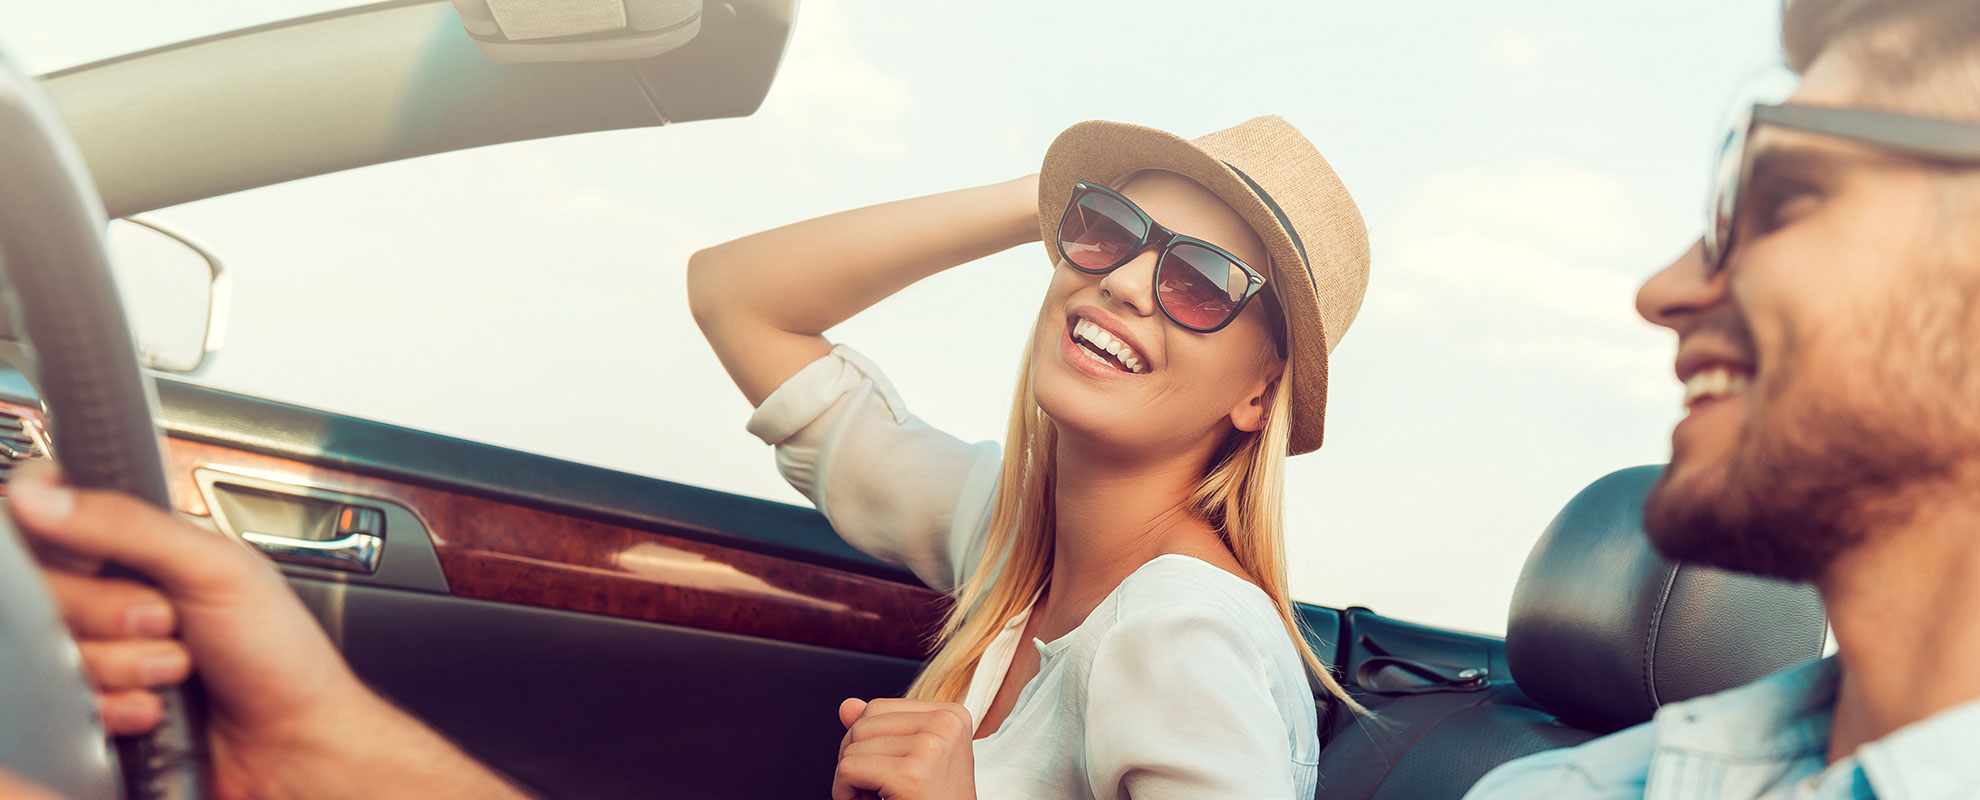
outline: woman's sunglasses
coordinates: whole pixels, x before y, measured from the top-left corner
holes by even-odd
[[[1104,186],[1079,180],[1057,228],[1057,248],[1064,261],[1081,272],[1100,276],[1120,267],[1151,246],[1159,249],[1154,269],[1156,303],[1166,317],[1188,330],[1206,333],[1218,331],[1236,319],[1250,299],[1266,285],[1266,278],[1236,257],[1210,242],[1173,232],[1159,224],[1127,198]]]
[[[1724,268],[1738,228],[1742,197],[1755,180],[1755,132],[1761,124],[1815,133],[1861,143],[1901,155],[1956,166],[1980,166],[1980,125],[1882,112],[1793,105],[1755,104],[1722,140],[1714,173],[1704,239],[1706,273],[1712,274]]]

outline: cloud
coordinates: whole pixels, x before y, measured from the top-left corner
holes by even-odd
[[[847,11],[838,4],[822,3],[803,5],[776,83],[758,116],[765,123],[755,127],[781,129],[786,135],[806,137],[813,145],[837,154],[882,163],[902,162],[908,149],[902,125],[914,97],[905,80],[880,68],[866,56]]]
[[[1517,21],[1504,21],[1479,36],[1471,55],[1472,60],[1496,71],[1530,74],[1552,72],[1562,63],[1587,63],[1594,53],[1592,30],[1584,23],[1554,18],[1537,18]]]
[[[1499,67],[1515,71],[1530,71],[1539,64],[1545,55],[1542,42],[1529,30],[1502,29],[1489,38],[1486,46],[1485,55],[1488,62]]]
[[[1668,343],[1633,314],[1634,290],[1666,251],[1655,232],[1668,228],[1621,176],[1553,159],[1527,158],[1434,175],[1408,190],[1402,205],[1377,243],[1377,274],[1383,276],[1378,313],[1449,333],[1480,357],[1501,364],[1544,367],[1609,386],[1636,400],[1660,399],[1671,392],[1661,361],[1667,360]]]

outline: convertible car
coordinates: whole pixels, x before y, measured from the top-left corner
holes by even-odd
[[[203,387],[136,355],[106,268],[103,221],[325,173],[493,144],[752,114],[770,87],[794,19],[793,0],[628,0],[590,16],[541,13],[544,4],[490,0],[407,0],[370,5],[202,38],[31,78],[0,67],[0,256],[7,276],[0,358],[17,370],[0,383],[0,466],[55,455],[78,482],[133,490],[275,558],[357,671],[376,688],[522,784],[550,797],[817,797],[829,783],[840,732],[832,711],[843,697],[897,696],[917,670],[946,599],[902,570],[852,550],[815,511]],[[1456,798],[1496,763],[1645,721],[1658,705],[1737,685],[1820,653],[1826,627],[1813,591],[1666,561],[1649,551],[1636,520],[1655,466],[1618,471],[1579,494],[1540,536],[1520,580],[1505,639],[1428,627],[1358,608],[1300,607],[1313,644],[1373,712],[1358,716],[1322,702],[1321,798]],[[1,764],[82,797],[179,796],[199,788],[174,767],[170,739],[104,746],[99,728],[78,722],[82,687],[61,641],[30,635],[55,628],[18,548],[0,556],[0,584],[11,586],[0,622]],[[224,312],[225,273],[214,269],[206,348],[214,346]],[[1409,563],[1360,565],[1407,580]]]

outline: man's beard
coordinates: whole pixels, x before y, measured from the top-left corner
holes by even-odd
[[[1675,484],[1667,470],[1646,499],[1644,523],[1653,543],[1665,556],[1794,582],[1820,580],[1838,557],[1908,517],[1907,501],[1921,485],[1948,477],[1975,448],[1972,427],[1956,405],[1969,396],[1964,347],[1927,356],[1921,348],[1971,340],[1941,338],[1969,328],[1958,315],[1925,312],[1868,334],[1861,359],[1825,359],[1822,376],[1810,375],[1812,361],[1793,344],[1807,338],[1789,335],[1783,352],[1761,367],[1771,373],[1773,392],[1748,395],[1748,402],[1760,402],[1724,462]],[[1739,341],[1752,342],[1742,321],[1726,311],[1723,318],[1704,323]],[[1827,380],[1853,373],[1855,381]]]

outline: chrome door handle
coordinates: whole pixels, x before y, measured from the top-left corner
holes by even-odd
[[[248,531],[240,534],[240,538],[278,561],[313,567],[359,573],[371,573],[376,571],[383,544],[382,537],[364,533],[351,533],[336,539],[324,540],[310,540]]]

